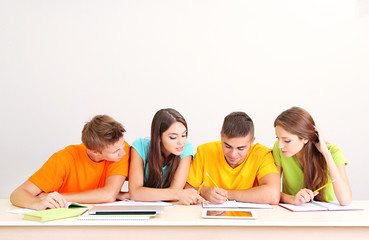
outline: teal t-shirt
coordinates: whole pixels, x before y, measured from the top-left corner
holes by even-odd
[[[278,139],[273,148],[273,156],[275,160],[275,165],[282,167],[282,192],[291,195],[296,195],[300,189],[304,188],[304,176],[302,168],[295,155],[291,157],[285,157],[282,152],[278,147]],[[331,144],[327,144],[327,146],[332,155],[333,160],[337,166],[343,164],[347,165],[347,162],[345,158],[341,149],[337,145]],[[334,201],[334,192],[333,185],[331,184],[326,187],[325,192],[325,199],[328,201]],[[331,179],[328,173],[328,181],[332,180]],[[316,189],[312,189],[313,191]]]
[[[134,141],[131,147],[132,147],[136,150],[143,160],[144,167],[146,166],[146,162],[150,146],[151,140],[149,139],[139,138]],[[187,141],[183,152],[180,156],[180,160],[181,159],[187,156],[192,156],[192,160],[194,156],[193,151],[193,145],[188,142]],[[146,168],[144,172],[144,186],[146,186],[146,182],[148,177],[148,168]],[[167,169],[167,165],[163,167],[163,175],[165,175]]]

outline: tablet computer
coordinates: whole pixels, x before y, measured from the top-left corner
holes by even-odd
[[[203,209],[202,212],[202,217],[205,218],[211,218],[215,219],[219,218],[228,219],[248,219],[253,220],[251,219],[256,219],[256,215],[255,215],[254,211],[242,209]]]

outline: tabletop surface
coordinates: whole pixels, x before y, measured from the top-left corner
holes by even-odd
[[[0,227],[9,226],[293,226],[304,227],[318,226],[316,227],[328,226],[353,227],[351,226],[364,227],[369,227],[369,201],[353,201],[352,205],[361,207],[365,210],[353,211],[332,211],[310,212],[292,212],[274,204],[273,209],[254,209],[256,216],[256,220],[224,219],[205,219],[201,217],[202,208],[200,204],[189,206],[182,205],[174,202],[172,206],[165,207],[165,212],[147,220],[78,220],[77,217],[41,223],[37,222],[22,220],[23,215],[11,213],[7,211],[18,209],[11,204],[8,199],[0,199]]]

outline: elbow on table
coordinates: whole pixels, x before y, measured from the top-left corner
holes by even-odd
[[[269,195],[267,200],[268,202],[268,204],[275,205],[277,205],[280,201],[280,191],[271,191]]]

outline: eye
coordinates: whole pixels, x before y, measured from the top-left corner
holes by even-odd
[[[177,138],[176,137],[170,136],[169,138],[173,140]]]
[[[243,148],[238,148],[238,150],[243,151],[245,149]]]
[[[184,138],[187,137],[187,134],[185,134],[181,136]]]
[[[290,141],[292,140],[286,140],[283,142],[288,143],[292,142]]]

